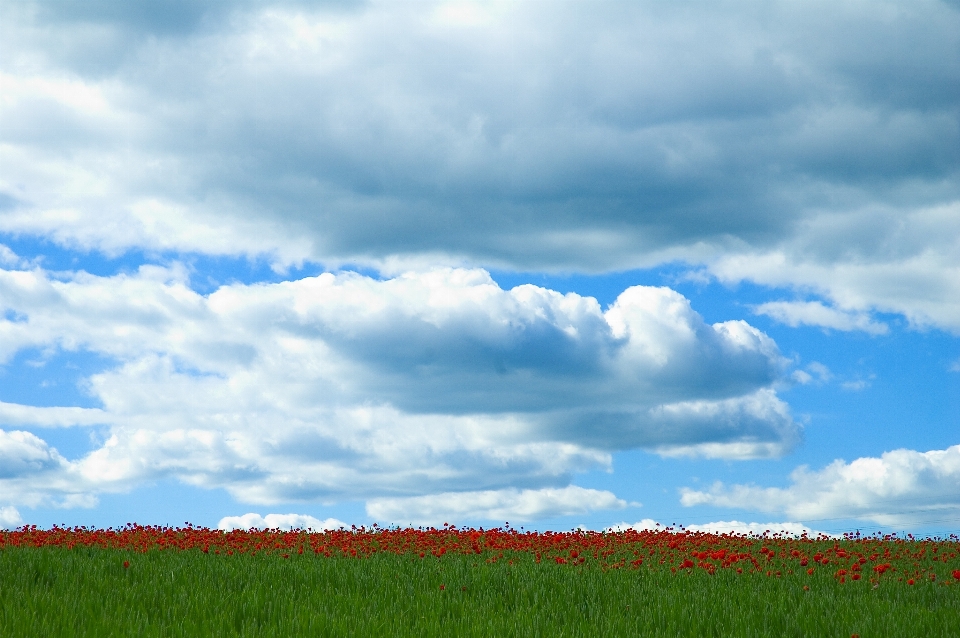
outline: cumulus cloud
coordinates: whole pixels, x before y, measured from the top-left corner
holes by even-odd
[[[805,466],[798,467],[791,475],[792,484],[785,488],[766,488],[749,485],[726,486],[719,482],[706,491],[683,489],[681,503],[687,506],[704,504],[758,511],[783,513],[798,520],[853,519],[869,521],[888,526],[898,525],[915,526],[955,521],[960,517],[960,444],[946,449],[921,452],[903,449],[886,452],[879,457],[863,457],[847,463],[839,459],[820,471],[812,471]]]
[[[534,490],[505,489],[473,492],[443,493],[400,499],[373,499],[367,502],[367,514],[377,520],[400,524],[437,525],[447,521],[482,520],[527,522],[533,520],[581,514],[598,510],[623,508],[628,504],[608,491],[587,489],[572,485],[564,488],[549,488]]]
[[[15,507],[9,506],[0,507],[0,529],[13,529],[23,525],[23,521],[19,512]]]
[[[679,259],[703,265],[718,278],[818,292],[828,304],[767,309],[793,321],[844,329],[882,330],[872,312],[901,313],[916,325],[960,331],[960,131],[957,107],[959,9],[950,2],[775,2],[691,7],[686,3],[567,2],[558,7],[542,3],[342,2],[209,3],[200,7],[170,0],[133,13],[124,3],[95,3],[95,9],[77,9],[70,3],[23,2],[5,6],[0,70],[4,87],[0,232],[41,237],[65,246],[116,254],[130,249],[267,257],[280,266],[312,259],[328,264],[360,263],[397,272],[425,261],[533,270],[600,271],[642,267]]]
[[[65,459],[59,455],[55,449],[49,447],[43,440],[28,432],[20,431],[8,432],[0,429],[0,480],[46,473],[66,465]]]
[[[12,431],[0,430],[0,492],[4,502],[27,505],[33,507],[40,505],[61,507],[92,506],[97,502],[91,485],[78,476],[76,468],[45,441],[29,432],[16,430]]]
[[[334,530],[349,527],[343,522],[334,518],[328,518],[323,521],[311,516],[299,514],[269,514],[265,516],[255,513],[248,513],[241,516],[231,516],[223,517],[219,522],[217,528],[225,531],[259,529],[279,529],[287,531],[297,529],[320,531]]]
[[[273,284],[231,284],[204,296],[190,289],[185,269],[144,266],[134,273],[103,277],[80,273],[51,274],[39,269],[0,272],[0,357],[7,359],[26,347],[94,352],[115,364],[85,380],[84,387],[101,407],[87,409],[0,404],[0,419],[26,428],[102,424],[104,444],[76,461],[58,461],[57,475],[81,492],[126,491],[141,483],[172,477],[200,487],[223,487],[243,502],[268,504],[283,501],[331,502],[346,499],[407,499],[430,494],[522,490],[561,490],[534,494],[563,494],[576,472],[609,466],[612,451],[641,447],[664,454],[740,458],[782,455],[799,441],[800,429],[771,387],[783,373],[784,361],[772,339],[743,321],[706,324],[683,296],[667,288],[627,288],[605,312],[594,299],[526,285],[503,291],[484,270],[437,269],[379,280],[346,271]],[[507,506],[488,505],[486,512],[507,511]]]

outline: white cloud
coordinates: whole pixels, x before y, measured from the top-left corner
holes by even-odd
[[[350,528],[346,523],[334,518],[328,518],[323,521],[311,516],[299,514],[269,514],[262,516],[256,513],[248,513],[241,516],[230,516],[222,518],[219,522],[217,528],[225,531],[259,529],[279,529],[287,531],[297,529],[320,531],[335,530],[341,528]]]
[[[11,506],[0,507],[0,529],[14,529],[24,524],[20,514],[16,508]]]
[[[653,519],[645,518],[638,522],[631,524],[624,522],[606,528],[605,531],[614,533],[628,531],[628,530],[641,531],[653,530],[656,531],[665,531],[666,527]]]
[[[833,376],[828,367],[821,363],[814,361],[807,365],[806,369],[817,376],[818,380],[823,383],[829,382]]]
[[[859,330],[873,334],[886,334],[889,330],[888,325],[873,321],[868,314],[844,311],[828,307],[819,302],[786,302],[780,301],[760,304],[753,309],[756,314],[765,315],[793,327],[801,325],[808,325],[843,331]]]
[[[726,486],[718,482],[707,491],[683,490],[681,501],[686,507],[702,504],[767,512],[781,512],[794,519],[810,521],[828,519],[854,519],[870,521],[889,526],[899,525],[916,526],[956,521],[960,514],[960,444],[946,449],[921,452],[903,449],[886,452],[879,457],[863,457],[847,463],[839,459],[820,471],[811,471],[805,466],[798,467],[791,475],[792,485],[786,488],[765,488],[749,485]]]
[[[711,261],[709,268],[721,281],[732,282],[747,280],[770,286],[787,286],[820,294],[832,303],[833,308],[815,302],[794,304],[779,302],[761,305],[770,315],[791,325],[805,323],[840,330],[859,330],[882,333],[884,325],[869,318],[872,312],[900,313],[915,327],[937,327],[956,333],[960,330],[960,197],[940,206],[867,212],[859,211],[814,216],[799,228],[795,236],[784,239],[781,246],[772,251],[730,252]]]
[[[31,427],[67,427],[79,425],[88,425],[105,424],[109,420],[106,414],[102,410],[93,408],[63,407],[40,407],[9,403],[0,401],[0,426]]]
[[[799,537],[806,533],[808,537],[814,538],[823,534],[798,522],[781,522],[759,523],[753,522],[747,523],[735,520],[712,522],[698,525],[694,524],[686,527],[689,532],[703,532],[721,534],[737,534],[759,536],[771,536],[777,534],[795,536]]]
[[[734,520],[735,521],[721,521],[702,524],[695,524],[669,529],[673,531],[685,530],[691,532],[699,532],[719,534],[737,534],[759,536],[771,536],[775,534],[800,536],[805,533],[810,537],[816,537],[824,533],[809,528],[797,522],[761,523],[752,522],[748,523]],[[611,532],[621,532],[630,530],[639,531],[653,530],[658,531],[668,531],[666,527],[653,519],[644,519],[636,523],[630,524],[625,522],[609,527],[604,531]]]
[[[20,266],[21,262],[20,258],[8,247],[6,245],[0,244],[0,266],[12,267],[16,267]]]
[[[54,449],[49,447],[43,440],[28,432],[20,431],[8,432],[0,429],[0,481],[12,478],[46,473],[65,466],[67,462]]]
[[[0,271],[0,310],[17,318],[0,320],[0,356],[7,359],[27,347],[90,351],[118,363],[85,380],[85,388],[102,407],[89,409],[0,404],[0,420],[8,424],[39,427],[104,424],[104,445],[76,461],[60,463],[47,488],[69,483],[71,492],[126,491],[143,482],[173,477],[197,486],[224,488],[243,502],[322,501],[524,488],[554,488],[569,484],[573,473],[609,465],[612,450],[642,447],[662,454],[738,458],[782,455],[799,441],[799,427],[771,388],[785,366],[773,340],[740,320],[707,325],[684,297],[667,288],[632,287],[604,313],[595,299],[526,285],[502,291],[483,270],[441,269],[377,280],[351,273],[329,274],[275,284],[230,284],[204,297],[188,288],[185,269],[143,267],[136,273],[105,277],[69,272],[56,278],[42,270]],[[34,502],[38,496],[25,482],[19,489]]]
[[[827,383],[834,377],[829,368],[821,363],[814,361],[809,364],[802,370],[796,370],[791,373],[791,378],[796,382],[802,385],[805,385],[815,381],[819,384]]]
[[[63,457],[45,441],[29,432],[0,430],[0,491],[5,502],[27,505],[33,507],[40,505],[59,507],[90,507],[96,503],[93,487],[77,475],[76,467]]]
[[[563,488],[487,490],[483,491],[442,493],[410,498],[380,498],[367,501],[367,514],[376,520],[399,524],[436,525],[450,521],[490,520],[508,522],[512,521],[525,522],[533,520],[581,514],[598,510],[623,508],[628,504],[608,491],[589,489],[571,485]]]
[[[885,325],[869,318],[877,311],[904,314],[913,324],[960,331],[960,139],[953,88],[960,77],[955,55],[960,14],[954,3],[771,3],[728,6],[594,2],[461,4],[370,2],[339,6],[212,3],[133,16],[123,3],[84,8],[42,2],[5,8],[5,47],[0,62],[4,87],[0,232],[38,236],[76,249],[171,251],[264,256],[280,266],[305,260],[396,268],[429,259],[439,263],[570,271],[619,270],[685,259],[728,281],[746,280],[821,294],[826,305],[766,308],[788,321],[880,333]]]

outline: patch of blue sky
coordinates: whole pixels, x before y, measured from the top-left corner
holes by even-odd
[[[54,449],[62,456],[69,461],[76,461],[101,448],[110,435],[108,426],[95,426],[48,428],[7,426],[7,430],[21,430],[29,432],[41,439],[50,447]]]
[[[116,361],[97,353],[84,350],[72,351],[51,348],[47,349],[27,348],[17,352],[10,361],[0,367],[0,401],[43,407],[53,407],[58,406],[92,408],[102,407],[99,401],[86,390],[86,380],[92,375],[115,367]]]
[[[220,517],[235,514],[237,507],[225,490],[200,488],[170,479],[138,487],[130,492],[117,494],[103,493],[98,495],[99,504],[93,508],[19,508],[21,516],[25,522],[44,527],[54,525],[99,527],[118,527],[128,523],[138,523],[144,525],[182,525],[187,522],[197,525],[215,528]]]
[[[11,309],[5,309],[2,315],[2,319],[5,321],[14,323],[27,321],[28,317]]]
[[[143,485],[127,493],[102,493],[98,495],[98,505],[93,508],[18,508],[25,523],[46,527],[54,525],[99,527],[119,527],[131,522],[143,525],[182,526],[187,523],[215,529],[221,519],[228,516],[239,516],[252,512],[265,516],[271,513],[309,515],[321,520],[334,518],[353,524],[373,522],[365,515],[363,502],[343,502],[330,507],[314,503],[281,503],[270,505],[256,505],[237,502],[225,489],[197,487],[172,478]]]
[[[86,380],[92,375],[113,367],[115,362],[96,353],[86,351],[40,350],[34,348],[21,350],[6,365],[0,365],[0,401],[4,402],[41,407],[67,407],[98,408],[103,407],[96,397],[86,390]],[[78,427],[44,428],[18,426],[14,425],[6,426],[6,430],[26,430],[44,440],[68,460],[75,460],[100,447],[106,437],[106,427]]]
[[[236,283],[248,284],[287,281],[318,275],[326,270],[321,264],[309,261],[280,270],[275,270],[267,257],[260,257],[204,255],[199,253],[165,252],[130,250],[113,256],[97,251],[85,251],[67,248],[47,240],[24,235],[16,236],[0,233],[0,241],[23,259],[52,272],[83,272],[104,277],[134,273],[143,265],[169,266],[175,263],[183,264],[188,269],[190,289],[201,294],[208,294],[227,284]]]

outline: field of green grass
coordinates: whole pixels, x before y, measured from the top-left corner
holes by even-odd
[[[960,587],[922,581],[910,586],[897,582],[841,584],[825,571],[810,577],[805,571],[776,577],[730,570],[606,569],[592,563],[576,566],[536,561],[532,554],[519,552],[491,562],[470,554],[447,554],[441,557],[379,553],[364,558],[261,554],[212,555],[197,550],[134,552],[110,548],[8,547],[0,551],[0,633],[4,636],[408,636],[825,636],[956,637],[960,632]]]

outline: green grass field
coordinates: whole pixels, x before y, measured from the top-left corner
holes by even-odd
[[[509,553],[493,564],[470,554],[428,555],[381,553],[362,558],[269,554],[213,555],[196,550],[133,552],[115,548],[8,547],[0,550],[0,633],[4,636],[521,636],[827,636],[952,637],[960,636],[960,587],[922,580],[911,586],[898,582],[841,584],[825,570],[809,577],[804,571],[776,577],[724,569],[712,574],[700,569],[605,569],[593,562],[578,566],[538,563],[530,553]]]

